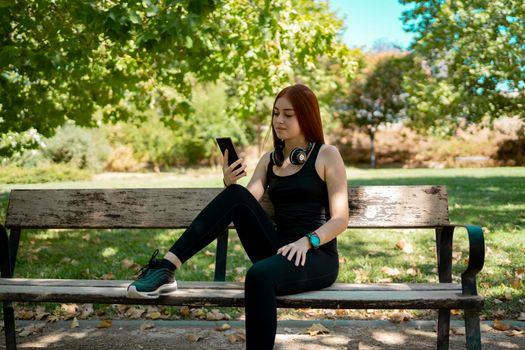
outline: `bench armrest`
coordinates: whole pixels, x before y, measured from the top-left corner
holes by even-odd
[[[481,226],[465,225],[450,225],[449,227],[452,231],[457,227],[464,227],[467,231],[469,242],[469,256],[468,265],[465,271],[461,275],[462,291],[464,295],[477,295],[476,278],[476,274],[483,268],[485,255],[485,248],[483,232]]]

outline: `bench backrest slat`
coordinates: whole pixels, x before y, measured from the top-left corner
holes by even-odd
[[[30,189],[11,190],[5,227],[36,228],[183,228],[188,226],[196,215],[223,189],[219,188],[166,188],[160,189]],[[446,188],[442,186],[372,186],[360,187],[349,187],[349,196],[350,218],[348,227],[362,228],[377,227],[440,227],[448,224],[448,206]],[[273,209],[266,193],[260,202],[266,210],[273,217]]]

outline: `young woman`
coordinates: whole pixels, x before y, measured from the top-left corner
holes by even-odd
[[[223,167],[225,189],[204,208],[161,260],[152,257],[144,272],[128,288],[128,296],[135,298],[156,298],[161,294],[176,290],[174,270],[214,240],[233,221],[242,244],[253,265],[248,269],[245,281],[246,349],[273,349],[277,323],[276,296],[326,288],[335,282],[338,274],[338,257],[335,237],[346,229],[348,221],[348,198],[346,173],[343,161],[336,147],[325,144],[318,102],[314,93],[306,86],[298,84],[286,88],[277,95],[273,107],[272,128],[275,151],[262,155],[247,188],[235,183],[246,174],[242,158],[231,165],[227,164],[228,155],[224,154]],[[266,190],[274,207],[275,226],[258,201]],[[238,170],[232,171],[238,164],[242,165]]]

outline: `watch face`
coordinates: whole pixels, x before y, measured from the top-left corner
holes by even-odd
[[[320,245],[320,240],[318,236],[313,234],[311,234],[309,235],[310,241],[311,243],[314,248],[318,248]]]

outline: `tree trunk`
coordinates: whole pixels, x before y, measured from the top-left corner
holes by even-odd
[[[374,141],[375,139],[375,134],[376,128],[373,126],[372,126],[368,128],[370,140],[370,162],[371,168],[376,168],[376,164],[375,147]]]

